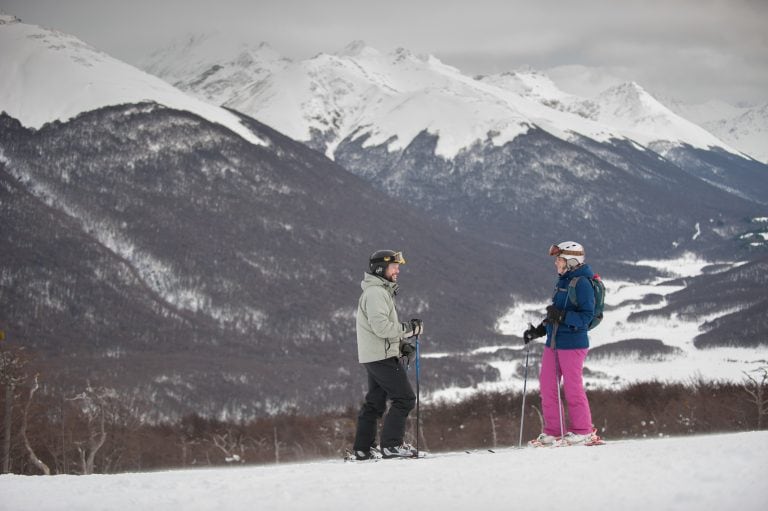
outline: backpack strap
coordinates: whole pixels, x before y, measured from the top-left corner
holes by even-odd
[[[573,277],[569,283],[567,290],[568,298],[574,306],[578,307],[578,302],[576,294],[576,287],[578,282],[581,277],[577,276]]]

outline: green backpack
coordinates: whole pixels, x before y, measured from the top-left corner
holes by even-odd
[[[588,327],[588,331],[599,325],[603,318],[604,314],[605,286],[599,274],[594,274],[593,278],[588,278],[593,290],[595,298],[595,303],[594,316]],[[572,278],[569,284],[567,293],[569,299],[573,305],[578,307],[578,303],[575,290],[578,280],[582,277],[579,276]]]

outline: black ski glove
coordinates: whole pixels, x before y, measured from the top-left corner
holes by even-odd
[[[406,357],[409,365],[410,363],[416,355],[416,349],[415,345],[403,340],[404,341],[400,341],[400,351],[401,357]]]
[[[412,331],[412,335],[415,336],[419,335],[424,332],[423,321],[420,319],[411,319],[410,322],[411,329]]]
[[[565,311],[557,308],[553,305],[546,307],[547,315],[546,319],[551,323],[560,323],[564,321],[565,317]]]
[[[546,335],[546,328],[543,321],[538,326],[534,327],[533,325],[529,323],[529,327],[523,334],[523,339],[525,344],[527,344],[532,340]]]

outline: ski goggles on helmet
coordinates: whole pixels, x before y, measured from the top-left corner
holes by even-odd
[[[401,252],[397,252],[390,250],[380,250],[375,252],[370,256],[369,263],[369,272],[380,277],[385,277],[385,272],[389,265],[394,263],[401,264],[405,264],[405,260]]]
[[[391,263],[405,264],[405,259],[400,251],[396,252],[387,250],[385,251],[380,251],[373,254],[370,260],[370,264],[376,264],[381,265],[382,263],[384,267]]]
[[[394,254],[390,256],[386,256],[382,257],[382,262],[388,263],[392,263],[405,264],[406,262],[401,251],[399,251],[394,253]]]
[[[562,249],[556,245],[552,245],[549,249],[549,255],[554,256],[561,257],[570,255],[571,256],[584,256],[584,252],[577,250],[568,250]]]

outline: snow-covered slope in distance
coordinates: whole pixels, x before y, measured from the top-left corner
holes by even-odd
[[[604,90],[591,99],[564,92],[545,74],[533,71],[524,71],[507,73],[480,78],[484,81],[514,92],[526,98],[556,110],[573,114],[609,127],[623,136],[643,145],[647,145],[660,140],[689,144],[695,147],[726,147],[723,142],[704,129],[674,113],[635,82],[628,82],[614,85]]]
[[[223,104],[250,115],[298,140],[311,141],[332,156],[334,148],[344,139],[368,135],[366,146],[387,143],[391,151],[405,147],[423,130],[439,136],[436,153],[448,159],[478,141],[492,140],[497,146],[509,141],[536,125],[565,140],[576,134],[602,141],[617,138],[629,138],[642,145],[657,141],[687,144],[701,148],[720,147],[735,153],[726,143],[679,117],[654,100],[638,84],[626,84],[610,91],[588,112],[557,108],[549,99],[568,96],[549,82],[547,91],[535,91],[534,96],[523,94],[517,87],[505,87],[504,80],[472,78],[430,56],[415,55],[404,48],[385,54],[357,40],[338,54],[322,53],[312,58],[275,69],[267,77],[244,88]],[[202,55],[210,56],[210,49],[201,44],[186,48],[182,55],[172,48],[157,53],[155,58],[186,63],[193,74],[203,79],[211,64],[196,66]],[[187,84],[186,89],[204,98],[205,88]],[[573,96],[567,104],[591,106],[587,100]],[[144,69],[160,70],[162,66],[149,62]],[[162,78],[172,81],[176,79],[172,73],[160,74]],[[220,55],[220,62],[231,62],[232,55]],[[274,56],[262,60],[274,61]]]
[[[653,97],[678,116],[699,126],[733,148],[759,161],[768,162],[768,103],[748,106],[737,106],[724,101],[715,99],[702,103],[687,103],[662,94],[653,93]],[[546,76],[552,79],[558,88],[576,97],[594,100],[604,91],[617,87],[625,83],[614,72],[601,68],[576,65],[568,65],[545,69]]]
[[[47,122],[69,119],[83,112],[111,105],[154,101],[168,107],[192,112],[208,120],[225,126],[252,143],[264,145],[263,141],[246,128],[234,114],[195,98],[171,86],[166,82],[102,53],[76,38],[60,32],[22,23],[15,17],[0,13],[0,111],[4,111],[27,127],[38,128]]]
[[[163,77],[168,82],[184,90],[194,90],[199,97],[216,105],[222,105],[238,94],[241,89],[260,81],[290,65],[290,60],[282,57],[265,42],[251,43],[230,37],[220,32],[211,33],[194,35],[175,41],[169,49],[158,50],[145,59],[146,65],[140,64],[150,74]],[[222,54],[232,58],[222,60]],[[187,57],[179,60],[179,54]]]
[[[768,103],[749,106],[736,106],[723,101],[713,100],[696,104],[687,104],[677,100],[665,98],[663,101],[677,114],[701,126],[725,142],[761,162],[768,163]]]
[[[299,140],[308,141],[317,136],[326,140],[326,153],[332,157],[335,146],[345,138],[369,135],[366,146],[387,143],[392,150],[403,148],[423,130],[440,134],[436,153],[451,158],[460,149],[493,131],[504,141],[526,131],[531,121],[514,108],[492,95],[479,96],[472,79],[464,76],[456,69],[445,65],[433,57],[416,55],[401,48],[391,54],[384,54],[357,41],[337,54],[320,54],[311,59],[296,63],[235,97],[225,105],[249,114]]]
[[[756,159],[763,162],[768,163],[768,103],[750,108],[731,117],[726,117],[705,122],[703,126],[723,140],[745,152]]]
[[[378,462],[348,463],[337,460],[262,466],[217,468],[108,475],[32,477],[9,474],[0,475],[0,491],[7,509],[44,511],[66,509],[88,510],[168,509],[203,510],[256,508],[264,510],[335,510],[347,508],[357,496],[364,495],[366,510],[391,510],[394,500],[407,499],[408,507],[419,509],[464,510],[468,509],[503,510],[526,508],[646,511],[651,510],[695,511],[737,509],[744,511],[763,510],[768,499],[768,487],[764,483],[764,461],[768,455],[768,431],[760,431],[702,436],[614,441],[599,447],[496,449],[495,453],[445,453],[418,460],[383,460]],[[402,486],[404,480],[414,482],[401,494],[382,492],[382,488]]]
[[[663,102],[671,109],[679,115],[700,125],[721,120],[736,117],[751,109],[747,107],[741,107],[732,105],[724,101],[714,100],[703,103],[693,104],[684,103],[678,100],[670,98],[662,98]]]
[[[667,305],[670,295],[686,287],[686,279],[702,275],[703,268],[712,264],[688,253],[684,258],[673,260],[641,260],[634,264],[656,268],[670,276],[651,282],[638,282],[604,279],[606,287],[606,312],[602,323],[590,332],[590,354],[584,364],[589,370],[585,378],[586,385],[593,388],[622,388],[631,383],[654,381],[687,383],[700,380],[742,382],[747,374],[765,366],[768,352],[764,346],[735,347],[720,346],[703,349],[695,345],[695,338],[705,332],[705,324],[744,308],[745,304],[735,303],[714,313],[697,313],[694,318],[675,313],[669,317],[663,314],[652,315]],[[500,380],[480,383],[471,387],[455,387],[442,389],[425,397],[425,401],[457,401],[479,392],[498,391],[522,391],[524,384],[524,355],[509,358],[509,352],[524,353],[525,349],[519,339],[529,323],[536,325],[542,320],[544,310],[549,303],[545,298],[539,302],[518,301],[498,322],[498,331],[514,337],[514,342],[506,345],[484,347],[471,352],[471,356],[480,356],[500,372]],[[598,354],[600,348],[631,339],[653,339],[663,342],[666,352],[646,355],[631,352],[604,356]],[[427,367],[430,358],[460,357],[468,354],[431,352],[425,345],[422,349],[423,367]],[[545,340],[540,339],[532,344],[532,366],[539,363],[535,352]],[[720,272],[742,264],[722,262]],[[537,378],[528,378],[528,389],[538,387]],[[633,320],[633,316],[647,316],[644,320]],[[658,300],[645,301],[655,296]]]

